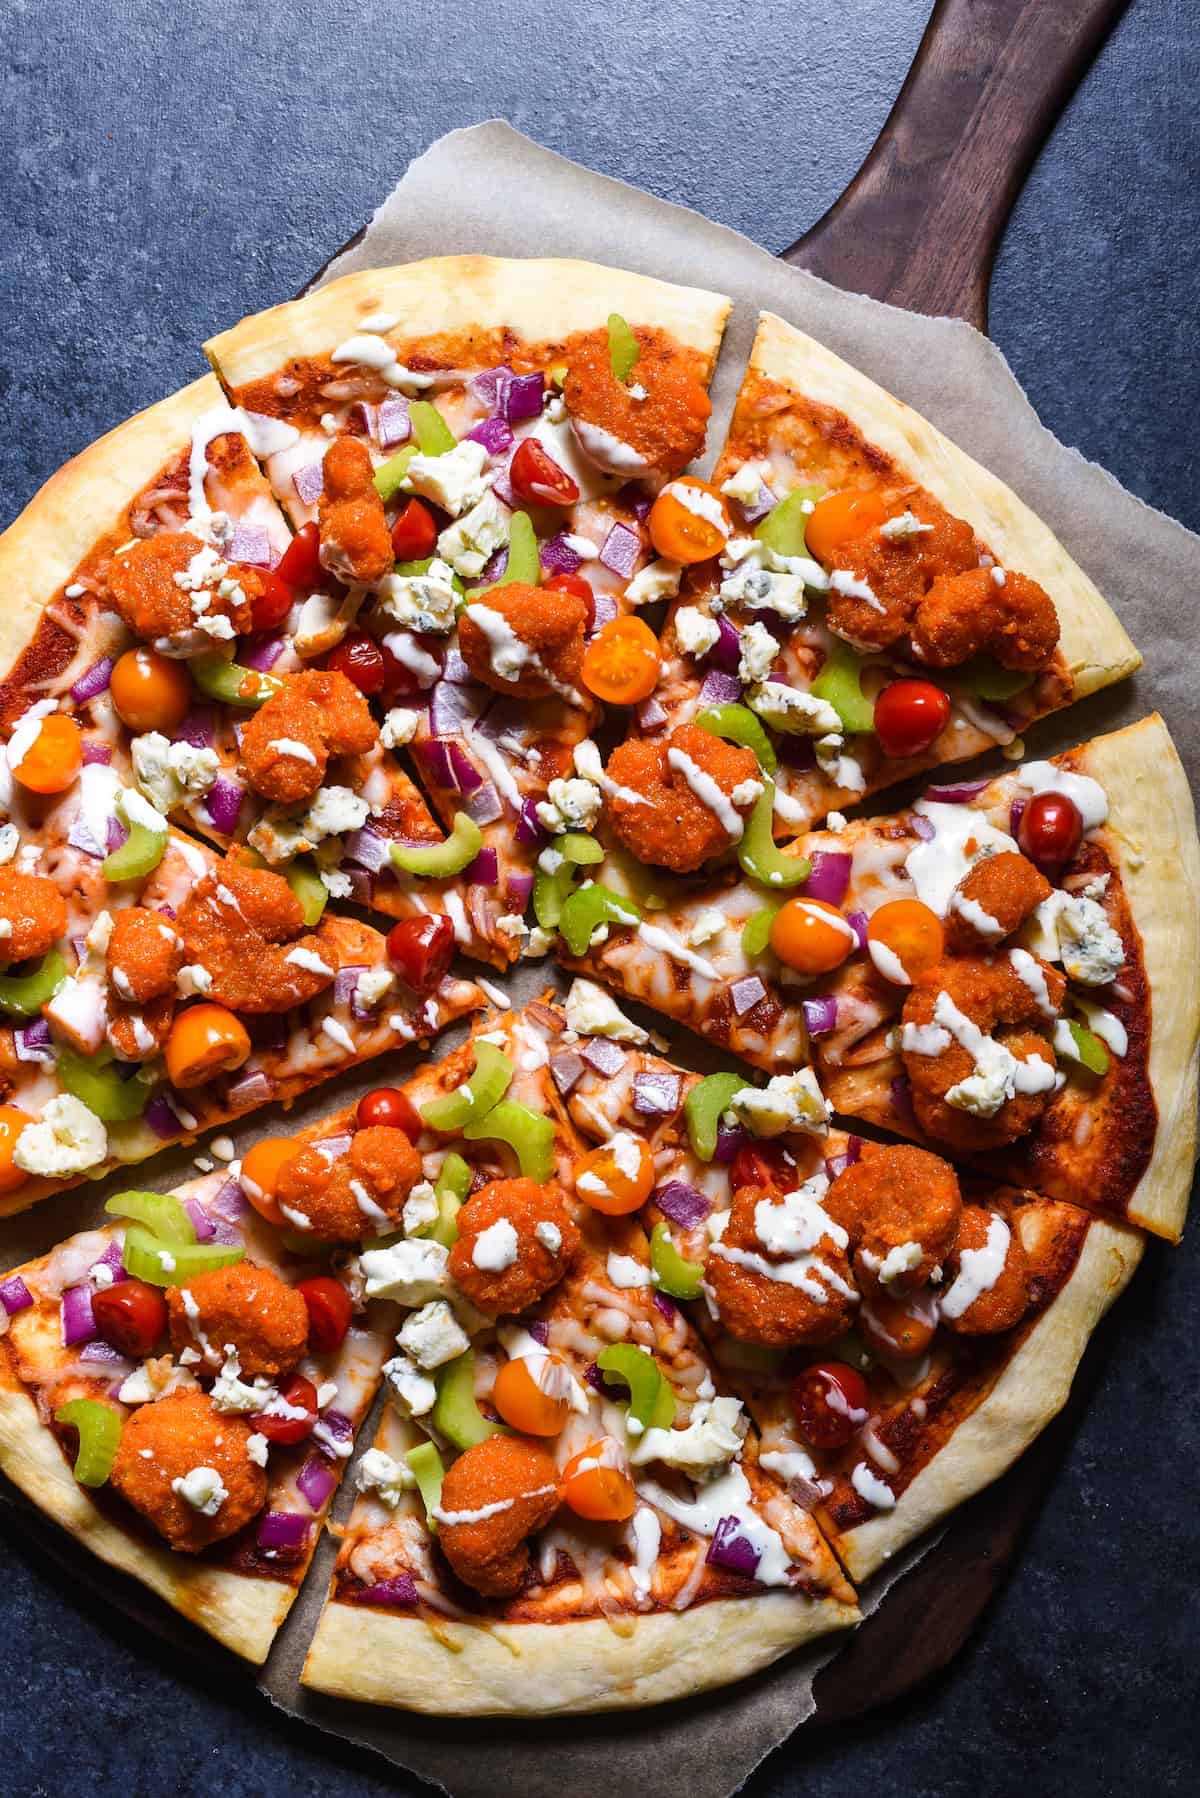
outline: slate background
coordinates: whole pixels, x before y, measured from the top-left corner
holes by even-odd
[[[291,0],[281,8],[262,1],[4,0],[0,11],[0,518],[6,523],[67,455],[204,368],[198,345],[209,332],[290,294],[366,217],[410,158],[445,129],[500,114],[553,149],[699,209],[778,251],[817,219],[851,176],[884,120],[929,16],[928,0],[682,0],[653,10],[642,0],[606,0],[598,20],[574,0]],[[929,1688],[845,1733],[805,1737],[776,1753],[746,1787],[750,1798],[827,1798],[853,1787],[938,1798],[1000,1794],[1193,1792],[1197,1785],[1195,1569],[1200,1558],[1193,1389],[1200,1288],[1194,1243],[1173,1253],[1155,1245],[1126,1299],[1102,1380],[1013,1579],[956,1665]],[[1134,0],[1034,168],[1005,239],[992,289],[991,330],[1048,425],[1154,504],[1198,528],[1200,135],[1193,114],[1200,59],[1195,0]],[[21,1798],[253,1798],[423,1790],[378,1762],[277,1718],[261,1700],[162,1666],[156,1648],[74,1590],[21,1544],[0,1541],[0,1710],[5,1786]]]

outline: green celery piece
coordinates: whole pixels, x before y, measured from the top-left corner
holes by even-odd
[[[563,906],[558,927],[572,955],[579,956],[585,954],[595,929],[606,923],[634,926],[641,924],[641,913],[633,902],[600,884],[594,884],[571,893]]]
[[[562,855],[570,863],[578,866],[597,865],[605,859],[602,845],[593,837],[582,831],[569,831],[553,839],[550,847]]]
[[[850,647],[836,639],[829,655],[810,687],[812,695],[828,702],[838,714],[847,733],[866,733],[874,730],[874,706],[862,693],[861,683],[862,663]]]
[[[475,1068],[465,1083],[466,1090],[459,1089],[420,1108],[422,1121],[431,1128],[447,1133],[461,1130],[467,1123],[480,1120],[502,1099],[513,1077],[513,1061],[494,1044],[478,1041],[474,1044]]]
[[[505,1142],[517,1154],[521,1175],[539,1183],[547,1181],[554,1169],[554,1124],[550,1118],[539,1115],[523,1104],[509,1100],[501,1100],[482,1117],[465,1125],[462,1134],[467,1141],[491,1140]]]
[[[669,1228],[665,1222],[660,1221],[654,1225],[651,1236],[651,1261],[658,1289],[675,1299],[688,1300],[696,1298],[700,1293],[704,1272],[703,1264],[692,1261],[680,1253],[672,1240]]]
[[[456,439],[442,415],[430,401],[417,400],[410,403],[409,418],[421,454],[432,456],[444,454],[456,447]]]
[[[303,924],[310,928],[316,925],[322,917],[329,894],[315,868],[305,860],[291,862],[284,870],[284,876],[291,891],[301,906]]]
[[[1075,1046],[1077,1060],[1087,1072],[1099,1077],[1107,1073],[1110,1065],[1110,1059],[1107,1049],[1099,1037],[1083,1023],[1073,1019],[1067,1019],[1068,1027]]]
[[[128,837],[122,846],[108,855],[101,864],[105,880],[114,883],[146,877],[157,867],[164,857],[169,839],[169,830],[154,831],[138,821],[130,827]]]
[[[48,952],[32,970],[22,975],[0,974],[0,1010],[21,1017],[36,1017],[40,1012],[41,1006],[52,998],[66,977],[66,965],[63,955],[56,949]]]
[[[614,312],[609,315],[607,322],[608,344],[610,363],[614,377],[618,382],[625,383],[639,360],[640,348],[636,336],[627,322],[619,313]]]
[[[439,1218],[427,1228],[429,1236],[447,1249],[457,1240],[457,1213],[470,1191],[472,1172],[466,1161],[454,1151],[447,1155],[433,1186],[439,1205]]]
[[[194,1226],[183,1204],[174,1193],[137,1190],[131,1190],[114,1196],[105,1203],[105,1211],[111,1216],[130,1220],[147,1228],[151,1234],[169,1245],[177,1244],[186,1245],[196,1243]]]
[[[482,1417],[474,1396],[474,1350],[470,1348],[440,1369],[437,1380],[437,1395],[429,1417],[433,1428],[457,1448],[464,1451],[503,1431],[502,1426]]]
[[[77,1098],[105,1123],[129,1122],[141,1116],[153,1089],[135,1075],[122,1079],[110,1053],[102,1052],[94,1056],[84,1056],[67,1043],[60,1048],[57,1069],[59,1081],[66,1092]]]
[[[418,443],[408,443],[395,455],[379,466],[374,473],[373,482],[375,489],[386,505],[399,491],[413,457],[421,451]]]
[[[445,1470],[436,1446],[431,1441],[426,1441],[405,1453],[405,1461],[415,1478],[425,1510],[427,1526],[433,1534],[437,1532],[437,1520],[432,1514],[440,1502]]]
[[[545,932],[552,932],[558,927],[565,903],[572,892],[577,874],[575,864],[566,861],[551,874],[538,867],[535,871],[532,898],[536,922]]]
[[[717,1072],[705,1078],[689,1091],[684,1106],[684,1117],[693,1151],[700,1160],[710,1162],[715,1154],[720,1118],[731,1102],[734,1094],[747,1084],[741,1076],[726,1072]]]
[[[74,1468],[74,1476],[79,1484],[92,1488],[102,1487],[110,1477],[122,1431],[122,1418],[111,1406],[96,1400],[81,1398],[67,1402],[54,1412],[55,1421],[61,1425],[74,1427],[78,1433],[78,1447]]]
[[[999,702],[1006,701],[1030,686],[1035,678],[1033,674],[1004,668],[990,657],[980,654],[956,668],[946,671],[945,678],[965,687],[981,699]]]
[[[741,933],[741,946],[743,954],[750,960],[765,954],[769,946],[771,927],[782,902],[777,905],[769,905],[754,913],[747,921]]]
[[[751,749],[765,774],[773,775],[777,767],[777,757],[761,721],[750,708],[740,704],[729,703],[706,708],[697,715],[695,723],[715,736]]]
[[[258,709],[283,688],[283,682],[280,678],[265,672],[258,672],[214,654],[192,659],[187,665],[194,683],[205,696],[217,701],[250,709]],[[243,692],[243,683],[250,683]]]
[[[534,586],[539,584],[541,575],[540,552],[534,527],[527,513],[518,510],[511,518],[507,561],[504,573],[494,585],[501,586],[517,582]]]
[[[824,490],[818,486],[805,486],[790,493],[758,523],[753,535],[778,554],[790,556],[809,556],[806,541],[806,526],[809,513],[804,508],[819,498]]]
[[[665,1380],[653,1356],[632,1343],[618,1343],[606,1347],[596,1360],[601,1373],[619,1380],[630,1389],[629,1412],[645,1428],[669,1429],[674,1422],[675,1402],[669,1382]]]
[[[122,1263],[126,1272],[151,1284],[166,1287],[182,1285],[204,1271],[234,1264],[242,1260],[245,1252],[241,1246],[228,1246],[215,1243],[166,1243],[135,1222],[126,1231]]]
[[[455,813],[452,831],[441,843],[425,845],[401,845],[393,842],[390,846],[390,855],[393,865],[402,872],[432,878],[441,878],[459,873],[468,866],[478,854],[483,842],[482,830],[465,812]]]
[[[773,781],[768,777],[751,813],[737,848],[738,861],[744,872],[752,878],[777,889],[794,887],[804,883],[811,872],[811,862],[808,858],[784,855],[774,843],[773,822],[775,789]]]

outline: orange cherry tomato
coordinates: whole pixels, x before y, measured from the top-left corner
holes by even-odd
[[[650,629],[640,618],[628,616],[613,619],[598,632],[586,650],[582,667],[582,682],[594,695],[607,703],[628,705],[640,702],[654,692],[661,670],[659,642]]]
[[[656,498],[648,516],[647,525],[652,544],[661,556],[672,561],[687,564],[704,561],[719,553],[732,532],[732,521],[725,498],[716,486],[693,477],[682,477],[667,484]]]
[[[122,722],[135,732],[171,731],[183,720],[190,704],[192,688],[185,661],[163,657],[146,646],[126,651],[118,660],[111,674],[110,691],[113,704]]]
[[[415,1108],[404,1092],[396,1088],[380,1087],[369,1091],[359,1099],[356,1110],[356,1127],[364,1129],[374,1127],[398,1128],[414,1141],[420,1136],[424,1127]]]
[[[284,1222],[275,1197],[278,1175],[284,1164],[301,1152],[292,1137],[265,1137],[255,1143],[243,1157],[240,1178],[241,1184],[251,1204],[268,1221],[278,1225]]]
[[[806,974],[818,974],[831,971],[841,965],[858,944],[853,929],[837,908],[823,901],[798,897],[785,902],[772,922],[770,933],[771,947],[780,960],[793,969]]]
[[[30,1176],[14,1164],[13,1156],[17,1140],[26,1125],[33,1121],[30,1115],[14,1105],[4,1103],[0,1108],[0,1192],[14,1191],[26,1182]]]
[[[951,708],[949,697],[943,689],[928,681],[905,679],[890,683],[877,697],[874,708],[874,727],[882,748],[889,757],[902,758],[919,755],[928,750],[949,722]]]
[[[169,1080],[176,1088],[185,1089],[197,1086],[218,1075],[236,1070],[246,1062],[251,1052],[251,1042],[245,1027],[231,1011],[216,1003],[204,1003],[184,1009],[175,1018],[166,1043],[165,1056]]]
[[[30,791],[45,795],[53,795],[66,791],[78,777],[82,763],[82,741],[80,727],[73,718],[61,713],[53,713],[42,719],[38,733],[13,772],[17,780]]]
[[[654,1182],[654,1159],[648,1143],[630,1132],[620,1131],[616,1138],[589,1152],[575,1165],[574,1180],[577,1196],[594,1209],[608,1215],[625,1215],[638,1209],[649,1198]]]
[[[896,984],[910,984],[941,960],[944,952],[944,933],[941,921],[931,908],[916,899],[899,899],[884,904],[873,913],[868,921],[867,938],[869,952],[873,947],[884,952],[871,956],[875,966],[889,980],[898,970],[889,971],[894,956],[907,980],[896,980]]]
[[[568,1380],[565,1367],[556,1357],[538,1359],[533,1372],[528,1361],[522,1358],[509,1360],[499,1368],[493,1388],[492,1403],[502,1419],[519,1432],[539,1436],[555,1436],[562,1430],[570,1409]],[[556,1396],[555,1387],[562,1388],[562,1396]]]
[[[562,507],[574,504],[580,498],[580,489],[570,474],[559,465],[535,438],[529,436],[519,444],[510,462],[509,477],[512,486],[519,497],[534,505]]]
[[[887,508],[879,494],[873,490],[851,490],[829,494],[817,501],[806,525],[805,540],[809,554],[824,565],[835,564],[839,552],[845,545],[887,521]]]
[[[432,514],[420,499],[409,499],[392,526],[392,543],[394,556],[400,561],[421,560],[434,554],[439,530]]]
[[[636,1495],[633,1481],[621,1465],[615,1443],[610,1438],[590,1444],[570,1460],[563,1469],[562,1488],[564,1502],[579,1516],[594,1521],[620,1521],[630,1518],[635,1507]]]
[[[293,587],[310,588],[321,584],[323,573],[319,558],[320,541],[318,525],[314,520],[300,527],[274,570],[282,581]]]
[[[858,1313],[857,1321],[864,1334],[887,1354],[908,1357],[924,1353],[936,1332],[936,1309],[930,1305],[917,1309],[912,1301],[877,1292],[864,1301]]]

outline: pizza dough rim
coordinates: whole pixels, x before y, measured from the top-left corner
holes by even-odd
[[[1078,700],[1134,672],[1143,660],[1107,601],[1045,523],[1006,484],[963,451],[929,421],[823,345],[773,313],[763,311],[748,366],[844,413],[862,434],[920,480],[949,511],[969,522],[1002,564],[1036,578],[1053,597],[1061,624],[1060,648],[1074,683],[1073,700]]]
[[[6,1375],[0,1377],[0,1469],[44,1514],[105,1563],[138,1580],[182,1615],[245,1660],[259,1666],[266,1658],[277,1631],[300,1588],[214,1566],[137,1538],[103,1515],[75,1480],[53,1433],[41,1423],[33,1400]]]
[[[1098,1322],[1127,1285],[1143,1254],[1144,1238],[1132,1229],[1097,1218],[1091,1220],[1080,1256],[1067,1283],[1034,1326],[985,1399],[961,1423],[944,1446],[901,1493],[894,1509],[882,1512],[841,1535],[828,1536],[851,1579],[863,1581],[943,1517],[1003,1475],[1018,1460],[1065,1403],[1081,1357]]]
[[[396,313],[405,339],[464,329],[511,327],[528,342],[557,341],[572,332],[597,328],[615,310],[634,323],[653,323],[670,331],[679,341],[701,352],[710,376],[732,302],[727,296],[580,259],[522,259],[466,255],[430,259],[348,274],[313,293],[254,314],[208,340],[204,349],[220,378],[233,390],[277,372],[293,358],[326,355],[361,328],[363,319],[378,313]]]
[[[449,1650],[421,1619],[331,1600],[324,1609],[306,1658],[300,1684],[328,1695],[437,1715],[552,1716],[637,1708],[698,1694],[749,1676],[798,1646],[861,1621],[857,1606],[837,1599],[768,1593],[743,1599],[714,1600],[687,1611],[638,1614],[630,1636],[618,1635],[604,1618],[556,1623],[493,1626],[439,1624],[460,1647]]]

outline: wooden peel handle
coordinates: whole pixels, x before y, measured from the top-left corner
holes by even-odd
[[[1029,167],[1086,68],[1126,4],[1126,0],[938,0],[913,64],[879,139],[846,191],[817,224],[783,255],[786,260],[836,284],[925,314],[961,316],[986,331],[989,278],[1000,235]]]

